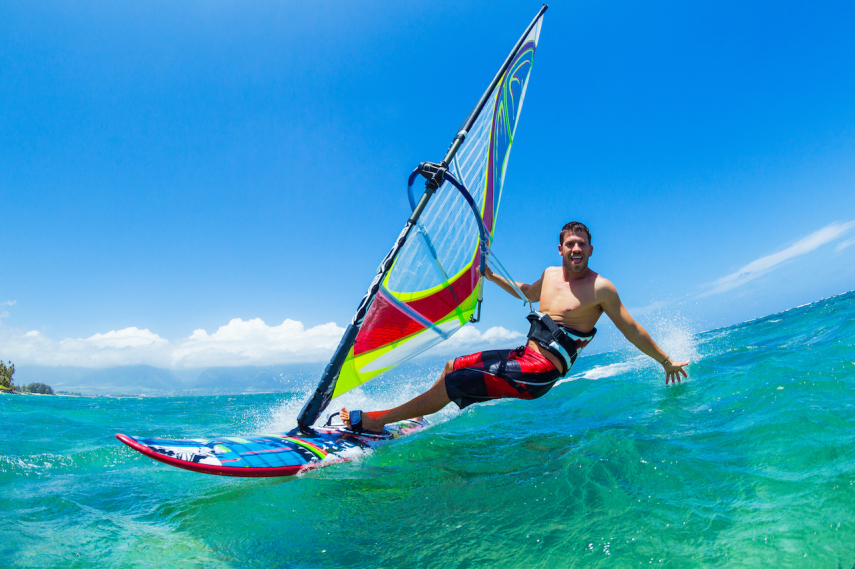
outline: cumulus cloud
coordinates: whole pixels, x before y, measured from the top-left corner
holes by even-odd
[[[498,326],[490,328],[483,333],[472,325],[466,325],[446,341],[431,350],[431,354],[460,353],[491,348],[509,348],[520,345],[521,340],[525,338],[523,334]]]
[[[169,342],[146,329],[141,330],[135,327],[90,336],[86,338],[68,338],[56,341],[35,330],[24,333],[6,330],[1,337],[6,357],[22,364],[55,365],[63,365],[89,367],[100,367],[147,364],[152,365],[161,365],[165,364],[164,349],[169,347]]]
[[[329,357],[342,336],[344,329],[331,323],[305,329],[302,323],[287,319],[279,326],[269,326],[258,318],[245,321],[234,319],[211,334],[202,329],[195,330],[189,337],[170,341],[149,330],[133,327],[95,334],[86,338],[68,338],[55,341],[35,329],[27,332],[3,330],[0,340],[5,356],[21,364],[103,367],[133,365],[148,365],[173,368],[274,364],[319,361]]]
[[[847,223],[835,222],[799,240],[795,243],[779,252],[758,259],[746,265],[737,271],[723,277],[708,285],[709,289],[700,294],[697,298],[718,294],[731,290],[759,277],[779,267],[794,258],[808,253],[827,243],[839,238],[855,226],[855,220]]]
[[[85,338],[70,338],[55,340],[36,330],[27,331],[0,329],[0,343],[3,347],[3,357],[24,365],[76,366],[92,368],[135,365],[148,365],[165,368],[194,368],[220,366],[265,365],[324,361],[330,357],[345,331],[333,322],[306,329],[301,322],[288,319],[278,325],[269,325],[259,318],[247,320],[236,318],[211,333],[199,328],[188,337],[170,341],[149,330],[132,327],[92,335]],[[483,332],[467,325],[441,346],[441,353],[472,351],[493,347],[511,347],[519,344],[525,335],[496,326]]]
[[[97,348],[135,348],[168,345],[168,341],[151,332],[147,329],[141,330],[135,327],[131,327],[116,331],[112,331],[102,334],[96,334],[82,341],[88,343]]]
[[[211,335],[199,328],[188,338],[175,343],[171,351],[170,367],[201,367],[215,365],[266,365],[276,363],[302,362],[323,360],[330,355],[341,339],[344,329],[332,322],[306,329],[301,322],[288,319],[278,326],[270,326],[258,318],[245,321],[236,317]]]

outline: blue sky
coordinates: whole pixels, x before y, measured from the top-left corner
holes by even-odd
[[[5,278],[0,281],[0,357],[23,363],[93,365],[136,363],[171,366],[193,336],[201,342],[184,365],[266,363],[298,356],[276,347],[285,342],[316,360],[328,354],[408,215],[405,178],[420,161],[441,159],[452,136],[540,5],[536,2],[268,2],[35,2],[0,6],[0,199],[5,217],[0,239]],[[594,231],[592,267],[611,279],[639,320],[657,329],[672,323],[698,332],[768,314],[855,288],[855,4],[841,2],[559,2],[548,9],[509,167],[494,248],[516,279],[530,282],[557,259],[557,230],[571,218],[584,222]],[[526,329],[522,304],[491,287],[478,331]],[[601,348],[616,346],[606,333]],[[492,333],[500,343],[513,334]]]

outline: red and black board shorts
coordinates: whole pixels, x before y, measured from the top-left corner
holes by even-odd
[[[503,398],[535,399],[545,394],[562,375],[555,365],[538,352],[526,345],[516,349],[490,350],[456,358],[453,363],[453,371],[445,376],[445,384],[448,397],[462,409],[474,403]]]

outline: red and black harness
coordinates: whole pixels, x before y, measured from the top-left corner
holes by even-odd
[[[548,314],[539,312],[532,312],[527,317],[531,324],[527,339],[532,340],[561,360],[564,364],[565,376],[569,372],[582,350],[593,338],[596,333],[596,327],[586,334],[562,325],[558,325]]]

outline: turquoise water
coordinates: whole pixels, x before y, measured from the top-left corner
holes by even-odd
[[[854,567],[855,551],[855,292],[724,329],[667,339],[669,353],[693,356],[690,381],[667,388],[658,369],[629,351],[580,358],[574,376],[534,402],[506,401],[441,413],[432,428],[382,448],[363,460],[333,466],[290,479],[235,479],[207,476],[170,468],[135,453],[112,437],[117,432],[166,437],[248,433],[290,427],[309,387],[272,395],[136,399],[0,396],[0,566],[5,567],[591,567]],[[405,369],[413,384],[395,390],[388,382],[349,396],[348,402],[368,407],[402,400],[429,384],[442,363],[431,360]]]

